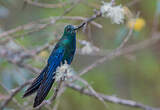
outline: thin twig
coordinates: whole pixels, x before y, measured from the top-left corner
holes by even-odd
[[[29,0],[25,0],[24,2],[31,5],[42,8],[60,8],[66,5],[68,4],[66,3],[60,3],[52,4],[42,3],[35,1]]]
[[[87,81],[82,78],[78,76],[76,76],[78,80],[82,82],[90,91],[91,92],[94,94],[97,99],[103,103],[106,108],[107,108],[107,105],[101,96],[98,94],[97,93]]]
[[[124,47],[128,41],[131,37],[133,32],[133,28],[135,24],[134,22],[132,26],[133,27],[129,30],[128,34],[120,45],[117,49],[118,50]],[[138,12],[136,16],[136,18],[138,18],[140,14],[140,12]]]
[[[97,18],[102,16],[102,13],[100,11],[96,11],[96,13],[91,17],[86,20],[79,25],[77,26],[77,30],[83,27],[92,21],[96,19],[97,19]]]
[[[28,80],[30,81],[27,81],[18,87],[12,90],[12,92],[11,92],[9,97],[4,101],[0,107],[0,110],[3,110],[5,106],[9,103],[16,94],[26,86],[32,82],[32,80]]]
[[[105,101],[113,103],[127,106],[131,107],[140,108],[146,110],[160,110],[160,108],[154,108],[147,105],[142,104],[135,101],[122,99],[123,98],[119,98],[115,96],[110,96],[99,93],[96,93],[104,99],[102,100],[106,100]],[[68,84],[67,87],[69,87],[83,94],[97,98],[95,95],[96,94],[94,94],[88,90],[83,88],[83,87],[76,85],[72,84]]]
[[[44,21],[44,19],[39,20],[31,22],[31,23],[19,26],[15,28],[4,32],[0,34],[0,38],[4,37],[17,32],[22,30],[26,30],[31,29],[34,27],[37,27],[37,29],[30,31],[29,33],[35,32],[45,28],[49,26],[50,25],[52,25],[56,23],[56,21],[57,21],[63,18],[63,16],[69,13],[81,0],[78,0],[74,2],[74,3],[70,8],[66,9],[62,15],[55,18],[54,21],[52,18],[51,22],[44,24],[39,25],[41,26],[37,26],[37,22],[38,23],[42,21]],[[28,33],[28,32],[26,33],[27,35]]]

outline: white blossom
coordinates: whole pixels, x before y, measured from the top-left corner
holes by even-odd
[[[59,81],[62,77],[63,80],[67,80],[72,78],[72,77],[75,73],[73,69],[74,68],[71,68],[70,64],[69,66],[66,62],[60,66],[56,69],[56,76],[55,77],[56,81]]]
[[[124,22],[124,17],[125,19],[124,14],[124,10],[121,5],[115,6],[112,5],[112,3],[103,2],[103,4],[100,9],[101,12],[103,17],[106,17],[111,19],[113,23],[119,24]]]
[[[81,53],[84,54],[89,54],[95,51],[99,51],[99,48],[96,47],[89,42],[88,42],[84,40],[79,40],[80,44],[84,45],[81,49]]]
[[[81,53],[84,54],[89,54],[93,52],[93,49],[90,43],[88,43],[81,49]]]

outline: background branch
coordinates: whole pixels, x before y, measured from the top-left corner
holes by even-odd
[[[61,81],[57,83],[57,87],[54,87],[54,92],[53,96],[49,99],[43,102],[37,109],[42,109],[40,108],[45,107],[49,110],[53,109],[52,108],[52,101],[56,101],[55,103],[54,110],[56,110],[59,104],[61,104],[60,100],[55,100],[57,98],[61,96],[68,87],[84,95],[90,96],[95,98],[101,101],[106,107],[106,102],[123,105],[124,106],[128,106],[134,108],[138,108],[146,110],[160,110],[160,108],[156,108],[146,105],[140,103],[136,101],[123,99],[124,98],[119,98],[115,96],[112,96],[97,92],[87,81],[80,76],[87,74],[91,70],[104,63],[112,60],[116,58],[124,55],[133,53],[134,55],[138,51],[142,50],[147,47],[155,45],[159,42],[160,38],[158,30],[159,19],[158,21],[159,14],[156,13],[154,17],[153,23],[153,27],[151,32],[151,36],[137,43],[131,44],[128,43],[134,32],[134,28],[130,29],[127,35],[122,41],[122,42],[117,48],[110,50],[112,51],[107,51],[107,50],[97,46],[99,51],[94,51],[89,54],[82,54],[80,46],[79,46],[77,54],[80,55],[92,56],[96,57],[93,62],[80,71],[78,75],[73,77],[72,81],[66,82],[68,81]],[[6,46],[9,41],[14,41],[23,35],[28,35],[34,33],[32,32],[37,32],[50,26],[52,26],[62,20],[77,21],[83,21],[76,27],[79,29],[84,28],[82,29],[86,31],[89,26],[89,33],[90,39],[92,35],[92,44],[94,42],[93,38],[95,33],[99,38],[96,42],[101,39],[98,35],[104,31],[101,24],[95,22],[96,19],[101,17],[102,15],[101,11],[96,11],[92,16],[88,18],[79,16],[66,16],[70,12],[83,0],[78,0],[70,3],[71,7],[67,8],[60,16],[55,16],[42,19],[38,20],[16,27],[4,32],[0,33],[0,39],[0,57],[10,63],[20,68],[23,68],[32,72],[33,73],[40,73],[40,69],[33,66],[29,63],[25,62],[27,60],[35,60],[41,52],[49,49],[49,47],[53,45],[53,42],[47,42],[44,46],[33,49],[26,49],[21,46],[19,50],[17,51],[10,49]],[[27,110],[27,109],[17,101],[15,97],[21,90],[32,82],[32,79],[13,89],[10,91],[0,82],[1,86],[7,91],[9,95],[2,103],[0,107],[0,110],[3,110],[12,100],[16,103],[19,108],[23,108]],[[60,8],[66,5],[68,3],[49,4],[36,1],[29,0],[25,0],[25,3],[41,8]],[[131,6],[139,2],[139,0],[134,0],[125,5],[127,6]],[[85,87],[79,85],[75,83],[77,80],[81,81],[85,86]],[[90,28],[93,24],[97,28],[93,30]],[[80,35],[81,37],[84,33],[78,33],[78,40]],[[113,4],[116,5],[115,0],[112,0]],[[98,34],[98,29],[101,29]],[[87,26],[90,22],[91,25]],[[22,34],[21,31],[25,31]]]

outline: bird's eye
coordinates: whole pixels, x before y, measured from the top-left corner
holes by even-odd
[[[70,32],[70,29],[68,27],[66,31],[69,32]]]

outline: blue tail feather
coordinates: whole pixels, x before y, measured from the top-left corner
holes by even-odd
[[[38,90],[39,86],[40,86],[43,79],[43,76],[44,74],[47,70],[48,66],[46,66],[40,74],[33,82],[30,87],[26,90],[24,95],[22,96],[25,97],[26,97],[32,94]]]
[[[44,75],[44,78],[38,90],[37,95],[35,99],[33,107],[35,107],[42,103],[42,102],[45,98],[49,92],[54,82],[55,78],[54,79],[55,73],[53,72],[55,72],[57,65],[53,65],[52,67],[49,67],[47,74]]]
[[[56,69],[60,64],[60,63],[62,60],[64,54],[64,50],[60,48],[54,51],[54,55],[51,55],[48,61],[48,65],[47,72],[43,75],[43,79],[39,88],[38,89],[36,97],[34,103],[33,107],[36,107],[42,103],[45,98],[48,94],[55,80],[55,73]]]

